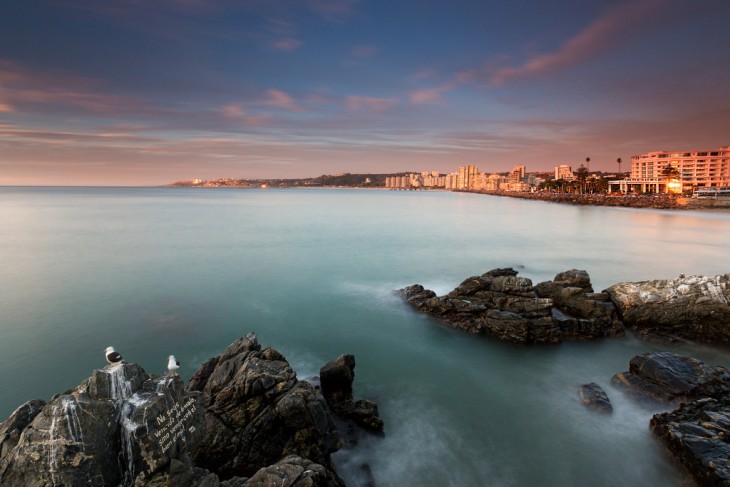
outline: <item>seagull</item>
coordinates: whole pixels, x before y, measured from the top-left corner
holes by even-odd
[[[180,366],[180,362],[176,360],[175,356],[171,354],[168,358],[168,366],[167,364],[168,371],[175,373],[176,371],[179,367]]]
[[[123,359],[120,353],[116,352],[113,347],[109,346],[104,350],[106,359],[109,363],[109,364],[113,364],[122,362]]]

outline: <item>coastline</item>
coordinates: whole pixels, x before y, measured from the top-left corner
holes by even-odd
[[[702,209],[730,209],[730,199],[702,199],[662,194],[652,195],[634,195],[612,196],[604,194],[582,194],[539,192],[532,193],[524,192],[456,190],[459,192],[463,192],[544,201],[560,204],[640,208],[683,210]]]

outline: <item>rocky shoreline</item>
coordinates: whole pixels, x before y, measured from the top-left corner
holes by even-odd
[[[77,387],[54,397],[49,401],[33,400],[21,405],[0,426],[0,485],[11,487],[76,485],[153,487],[164,486],[238,487],[246,486],[333,487],[344,486],[329,457],[355,434],[383,433],[383,425],[375,404],[368,400],[352,401],[355,358],[346,354],[322,367],[321,388],[298,378],[286,360],[276,349],[260,347],[255,335],[249,334],[231,344],[221,355],[204,363],[186,385],[175,372],[152,377],[136,364],[119,363],[97,370]],[[339,431],[335,424],[335,415],[347,428]]]
[[[557,344],[564,340],[583,340],[624,335],[624,330],[633,330],[642,338],[664,343],[691,340],[725,346],[730,344],[730,274],[714,276],[680,276],[674,279],[618,283],[599,293],[594,292],[587,271],[574,269],[557,274],[553,280],[533,285],[530,279],[519,277],[513,268],[491,270],[479,276],[469,277],[447,295],[439,296],[417,284],[395,291],[406,303],[456,329],[516,344]],[[653,415],[649,427],[681,465],[703,486],[730,486],[730,369],[708,365],[696,359],[664,352],[653,352],[635,356],[630,362],[628,371],[614,375],[610,382],[634,400],[678,408],[672,412]],[[588,408],[604,414],[612,414],[613,408],[607,393],[597,384],[589,383],[578,387],[578,399]]]
[[[604,194],[582,194],[558,193],[541,191],[535,192],[497,191],[482,191],[460,190],[464,192],[542,201],[583,206],[600,206],[657,209],[689,209],[730,208],[730,199],[700,199],[666,194],[644,195],[624,195],[616,196]]]
[[[553,280],[533,285],[531,279],[518,277],[518,272],[511,268],[491,270],[479,276],[469,277],[447,295],[441,296],[416,284],[394,291],[409,305],[453,327],[470,333],[490,336],[503,341],[520,344],[556,344],[564,340],[589,339],[622,335],[625,328],[633,330],[645,338],[672,341],[690,340],[716,344],[730,345],[730,274],[714,276],[680,276],[674,279],[622,283],[616,284],[599,293],[594,292],[587,271],[573,269],[557,274]]]

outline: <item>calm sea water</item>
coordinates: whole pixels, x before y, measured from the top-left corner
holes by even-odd
[[[109,344],[153,374],[165,370],[167,355],[174,353],[183,363],[184,377],[243,334],[255,330],[261,343],[283,351],[302,379],[316,374],[320,366],[342,353],[353,353],[357,359],[355,396],[375,398],[386,423],[386,438],[362,440],[355,449],[335,454],[341,473],[353,487],[360,484],[358,465],[370,463],[379,486],[681,485],[682,477],[647,429],[653,411],[633,404],[610,386],[610,376],[626,369],[632,355],[658,348],[630,338],[538,348],[513,346],[456,332],[412,311],[391,294],[392,290],[417,282],[444,294],[468,276],[511,265],[536,283],[570,268],[587,269],[597,290],[621,281],[730,272],[730,212],[678,212],[566,206],[472,194],[346,190],[222,190],[129,188],[0,188],[0,419],[29,398],[45,398],[74,386],[105,364],[102,351]],[[577,385],[593,381],[605,387],[616,409],[610,418],[590,413],[577,400]],[[693,346],[667,349],[730,367],[729,351]]]

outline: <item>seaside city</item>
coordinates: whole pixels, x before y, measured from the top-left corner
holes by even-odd
[[[480,172],[477,165],[461,165],[455,173],[443,174],[438,171],[408,172],[391,175],[369,175],[365,177],[348,173],[304,179],[251,180],[225,178],[206,181],[198,179],[188,182],[177,182],[174,186],[220,187],[273,186],[283,187],[300,186],[338,186],[383,187],[390,189],[438,189],[483,192],[528,192],[547,191],[567,193],[582,193],[628,195],[646,194],[663,195],[693,195],[699,197],[718,197],[730,196],[730,146],[723,146],[712,150],[657,151],[631,156],[629,173],[621,172],[622,158],[617,158],[617,173],[590,172],[590,156],[575,169],[571,165],[563,164],[555,166],[553,173],[529,172],[524,164],[517,164],[507,173],[496,172],[492,173]]]

